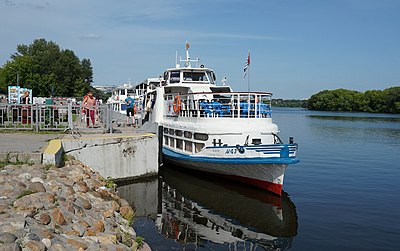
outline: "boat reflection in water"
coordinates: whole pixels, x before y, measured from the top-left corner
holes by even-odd
[[[193,244],[197,247],[204,247],[210,242],[228,246],[234,250],[278,250],[287,249],[292,246],[293,239],[297,234],[297,216],[295,206],[285,192],[280,198],[265,191],[248,188],[216,178],[183,173],[171,168],[164,168],[163,177],[158,185],[162,187],[162,197],[161,214],[157,215],[156,226],[165,238],[173,239],[182,244]]]

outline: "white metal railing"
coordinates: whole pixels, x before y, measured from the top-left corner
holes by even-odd
[[[241,92],[217,93],[207,92],[201,93],[179,94],[166,94],[164,97],[164,115],[169,116],[198,117],[211,118],[271,118],[271,100],[272,94],[270,93],[253,92],[249,93]]]
[[[111,132],[112,124],[116,119],[113,115],[111,107],[108,105],[101,105],[93,107],[86,107],[79,105],[69,103],[64,105],[42,104],[0,104],[0,130],[34,130],[38,131],[61,130],[87,130],[95,128],[100,128],[105,129]]]

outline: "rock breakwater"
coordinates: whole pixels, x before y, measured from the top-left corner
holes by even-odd
[[[40,164],[28,165],[8,165],[0,169],[0,250],[87,250],[136,250],[138,245],[135,241],[136,234],[131,225],[134,216],[134,212],[127,201],[117,196],[113,188],[106,188],[107,181],[96,172],[76,160],[68,160],[61,169]]]

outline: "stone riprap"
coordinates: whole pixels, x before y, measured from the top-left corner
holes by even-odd
[[[26,165],[8,165],[0,169],[0,250],[130,250],[137,249],[136,234],[130,224],[134,216],[134,212],[127,201],[116,195],[113,188],[106,188],[106,182],[99,174],[76,160],[69,160],[60,168],[46,166],[42,164]]]

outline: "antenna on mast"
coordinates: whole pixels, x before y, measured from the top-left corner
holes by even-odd
[[[176,64],[175,64],[177,68],[179,68],[178,61],[178,51],[176,51]]]
[[[198,58],[194,60],[191,60],[190,56],[189,55],[189,51],[190,45],[186,40],[186,46],[185,44],[186,52],[186,59],[182,60],[182,57],[180,57],[180,62],[184,62],[184,66],[189,68],[193,67],[191,65],[191,62],[196,62],[196,67],[200,67],[199,66],[200,59]]]

